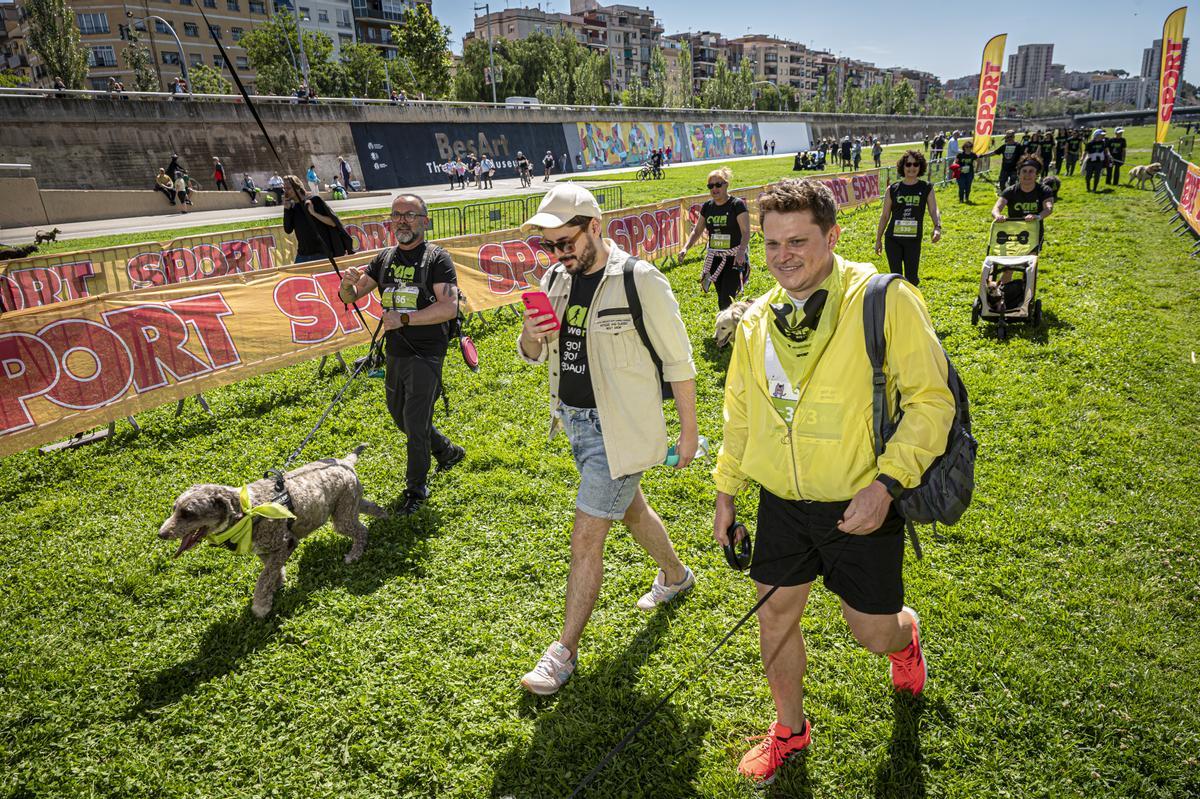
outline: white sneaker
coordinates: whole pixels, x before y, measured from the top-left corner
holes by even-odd
[[[659,571],[652,585],[651,590],[640,598],[637,603],[638,608],[647,611],[652,610],[681,596],[691,590],[695,584],[695,577],[690,568],[685,567],[686,573],[685,579],[678,584],[670,585],[665,585],[665,575],[663,571]]]
[[[525,674],[521,680],[522,686],[532,693],[539,695],[552,695],[569,679],[575,668],[577,660],[565,646],[556,641],[549,646],[532,671]]]

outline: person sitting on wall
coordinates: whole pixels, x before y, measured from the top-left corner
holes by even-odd
[[[183,206],[192,204],[190,199],[187,179],[184,171],[178,171],[175,173],[174,186],[175,195],[181,208],[181,213],[187,213],[187,209]]]
[[[282,177],[277,173],[268,180],[268,192],[274,196],[274,202],[277,204],[283,202],[284,188],[284,182]]]
[[[171,205],[176,205],[176,200],[173,181],[166,173],[165,168],[159,168],[158,173],[155,179],[155,189],[163,193],[168,199]]]
[[[244,173],[241,191],[247,193],[250,199],[250,205],[257,205],[257,195],[259,191],[250,175]]]

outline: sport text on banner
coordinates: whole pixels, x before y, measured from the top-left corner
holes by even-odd
[[[1003,67],[1003,57],[1006,41],[1006,34],[1000,34],[989,40],[983,51],[978,93],[976,119],[972,145],[973,152],[978,156],[985,156],[990,150],[1000,92],[1000,84]]]
[[[1184,42],[1183,36],[1186,11],[1186,7],[1182,7],[1170,13],[1164,22],[1160,68],[1160,83],[1158,89],[1158,109],[1156,121],[1156,143],[1165,143],[1181,78]]]

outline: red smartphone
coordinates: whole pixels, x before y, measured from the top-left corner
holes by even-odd
[[[560,322],[555,312],[551,302],[547,294],[542,291],[533,291],[522,294],[522,300],[526,307],[539,315],[549,315],[553,321],[553,328],[544,332],[550,332],[557,331],[560,327]]]

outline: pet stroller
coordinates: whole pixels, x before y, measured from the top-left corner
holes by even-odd
[[[977,325],[980,319],[997,323],[999,338],[1006,339],[1008,323],[1022,322],[1040,326],[1042,322],[1042,303],[1036,296],[1039,252],[1041,248],[1044,228],[1041,221],[1008,220],[1001,222],[993,222],[990,230],[988,251],[982,266],[979,293],[972,306],[972,324]]]

